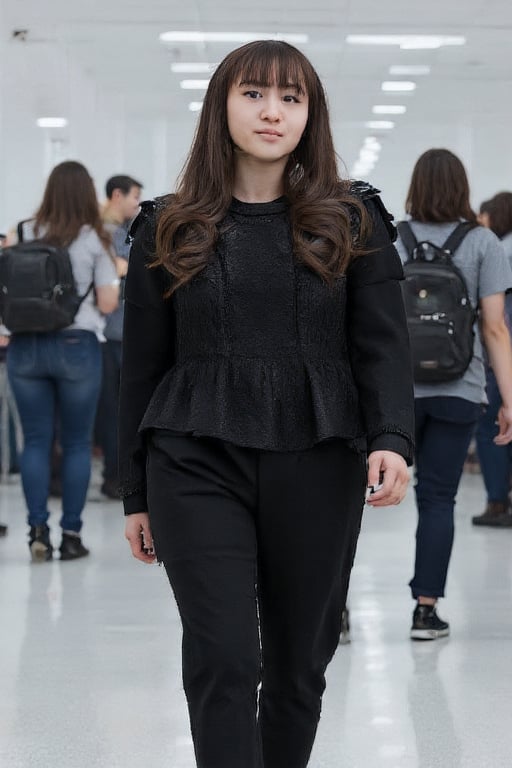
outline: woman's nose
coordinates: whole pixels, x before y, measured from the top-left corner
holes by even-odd
[[[261,115],[263,119],[269,120],[273,122],[279,121],[281,118],[281,104],[279,98],[270,95],[265,99],[265,103],[262,107],[262,111]]]

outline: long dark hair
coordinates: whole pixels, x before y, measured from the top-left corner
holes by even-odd
[[[488,213],[490,229],[501,239],[512,232],[512,192],[505,191],[496,194],[492,198],[481,205],[480,212]]]
[[[406,211],[415,220],[427,223],[453,222],[462,219],[476,223],[476,215],[470,204],[470,193],[468,179],[464,166],[458,157],[450,151],[445,149],[430,149],[421,155],[414,168],[406,201]]]
[[[92,179],[86,168],[81,163],[74,161],[65,161],[56,166],[51,172],[47,182],[42,202],[35,216],[34,234],[38,237],[40,231],[45,241],[67,248],[78,236],[83,225],[89,225],[97,234],[105,248],[111,252],[111,239],[102,224],[97,197]]]
[[[288,199],[294,252],[297,258],[314,270],[329,284],[344,271],[359,247],[352,236],[349,205],[356,209],[361,223],[358,241],[363,242],[369,231],[369,219],[361,202],[349,194],[349,183],[340,179],[337,168],[337,160],[331,133],[326,99],[323,87],[312,65],[300,51],[287,43],[275,41],[256,41],[243,46],[230,53],[217,68],[209,83],[194,140],[186,163],[180,177],[176,194],[171,196],[159,218],[156,235],[156,264],[162,264],[175,278],[170,293],[189,281],[206,266],[219,235],[218,226],[226,215],[232,199],[234,163],[234,146],[229,133],[227,119],[227,98],[231,85],[242,80],[268,86],[275,82],[280,88],[292,84],[308,94],[308,120],[300,142],[289,159],[284,176],[284,192]]]

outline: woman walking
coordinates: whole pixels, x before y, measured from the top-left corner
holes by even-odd
[[[479,332],[475,326],[471,359],[465,372],[453,380],[435,383],[415,382],[416,449],[415,457],[418,518],[415,569],[410,585],[413,597],[416,601],[410,637],[420,640],[430,640],[449,635],[449,624],[438,616],[435,606],[444,593],[454,536],[454,505],[466,454],[486,397],[485,392],[485,373]],[[431,149],[418,159],[413,172],[406,203],[411,219],[408,223],[418,243],[429,243],[442,248],[461,221],[474,224],[450,258],[463,277],[471,305],[479,314],[482,335],[503,401],[497,413],[498,429],[493,439],[496,446],[507,445],[512,439],[512,356],[509,333],[504,318],[505,290],[512,286],[512,272],[498,238],[490,230],[476,226],[476,214],[471,210],[469,186],[464,166],[454,154],[444,149]],[[411,255],[400,237],[396,245],[404,263]]]
[[[67,161],[55,167],[48,180],[42,202],[33,220],[23,226],[23,241],[38,238],[51,245],[67,249],[78,294],[83,298],[72,323],[62,330],[40,333],[13,333],[8,347],[7,364],[9,380],[20,416],[24,442],[21,464],[22,485],[28,511],[29,545],[33,562],[52,560],[53,548],[50,536],[48,502],[50,478],[50,456],[57,417],[62,451],[62,502],[60,558],[68,561],[90,554],[81,541],[82,513],[90,477],[92,431],[101,378],[101,343],[104,315],[117,307],[119,284],[113,259],[110,254],[110,241],[101,224],[97,200],[92,179],[84,166],[74,161]]]
[[[162,561],[172,586],[183,622],[183,674],[198,768],[304,768],[308,762],[319,720],[326,668],[336,648],[368,481],[374,507],[398,503],[405,493],[412,450],[412,388],[406,326],[400,290],[401,264],[391,241],[395,231],[375,189],[339,180],[323,88],[311,64],[298,50],[282,42],[254,42],[228,54],[211,79],[191,151],[176,194],[144,205],[136,225],[127,279],[120,416],[121,489],[127,515],[126,534],[135,557],[145,562]]]
[[[487,503],[483,513],[473,516],[472,521],[474,525],[504,528],[512,528],[512,516],[509,496],[512,477],[512,445],[499,446],[494,442],[497,432],[496,419],[502,404],[500,393],[492,367],[486,365],[486,389],[488,405],[478,422],[476,433],[476,445],[487,496]],[[480,207],[480,222],[492,230],[501,241],[510,264],[512,265],[512,192],[500,192]],[[509,331],[512,329],[512,293],[505,296],[505,315]]]

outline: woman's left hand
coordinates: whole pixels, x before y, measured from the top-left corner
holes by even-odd
[[[368,459],[368,488],[379,487],[376,491],[369,494],[366,502],[371,506],[380,507],[399,504],[404,498],[409,483],[409,473],[405,459],[399,454],[392,451],[381,450],[370,453]]]

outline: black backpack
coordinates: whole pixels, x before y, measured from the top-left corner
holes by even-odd
[[[41,333],[59,330],[71,325],[81,304],[93,287],[92,282],[84,296],[79,297],[74,279],[70,257],[67,249],[51,245],[41,240],[23,241],[23,221],[18,226],[18,244],[0,250],[0,312],[1,322],[13,333]]]
[[[437,246],[429,241],[418,242],[408,222],[398,222],[397,229],[410,258],[404,265],[405,280],[401,283],[412,351],[414,380],[419,383],[433,384],[452,381],[461,377],[467,369],[473,356],[475,311],[471,304],[463,274],[453,262],[452,256],[467,234],[475,225],[469,222],[460,223],[441,247]]]

